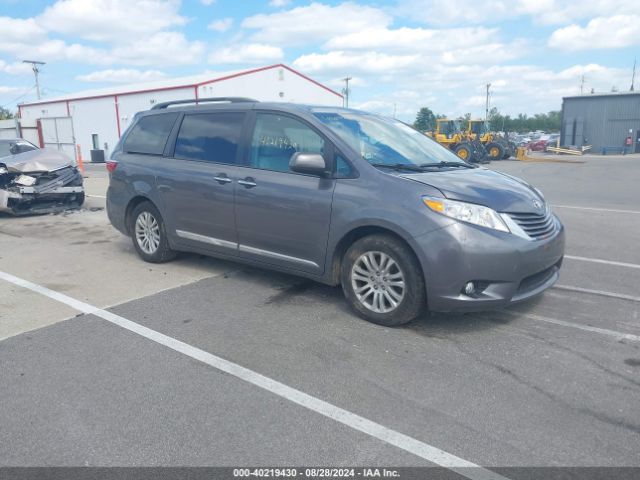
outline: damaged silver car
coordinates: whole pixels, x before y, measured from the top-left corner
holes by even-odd
[[[20,139],[24,144],[16,147],[18,142],[14,141],[14,147],[9,147],[9,156],[0,156],[0,211],[14,215],[22,215],[57,212],[80,207],[84,201],[83,178],[71,159],[59,150],[40,149]],[[8,141],[0,141],[4,147]],[[7,153],[3,151],[0,155]]]

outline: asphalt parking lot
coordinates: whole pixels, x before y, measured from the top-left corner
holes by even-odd
[[[297,278],[186,253],[168,265],[149,265],[138,259],[129,240],[110,227],[103,207],[107,176],[102,165],[88,165],[86,184],[89,197],[82,212],[0,220],[0,466],[294,466],[376,466],[589,467],[640,466],[640,155],[606,157],[584,156],[585,163],[494,162],[488,167],[522,177],[541,189],[567,228],[566,256],[558,285],[537,299],[505,311],[462,315],[427,315],[403,328],[384,328],[363,321],[349,311],[340,290]]]

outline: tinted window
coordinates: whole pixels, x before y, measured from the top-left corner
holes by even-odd
[[[191,114],[184,117],[178,136],[175,149],[175,156],[181,158],[230,164],[236,162],[237,149],[244,118],[244,113],[213,113],[211,114]]]
[[[178,115],[177,113],[172,113],[168,114],[161,114],[142,117],[132,128],[126,139],[123,147],[124,151],[133,153],[156,154],[162,154],[164,150],[168,136]]]
[[[305,124],[289,117],[272,114],[258,114],[252,139],[251,160],[251,166],[262,169],[280,171],[289,171],[289,162],[294,152],[317,153],[323,153],[324,140]]]

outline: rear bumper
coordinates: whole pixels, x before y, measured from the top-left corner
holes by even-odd
[[[418,244],[419,255],[425,277],[428,306],[431,311],[448,312],[481,311],[502,308],[538,295],[555,284],[558,279],[564,253],[565,241],[565,229],[555,216],[556,230],[551,236],[543,240],[531,241],[513,235],[464,224],[458,223],[414,239]],[[479,291],[471,295],[463,294],[463,288],[467,282],[473,282],[479,286]]]

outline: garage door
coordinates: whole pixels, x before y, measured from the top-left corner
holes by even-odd
[[[55,117],[51,118],[42,118],[39,120],[42,143],[45,148],[55,148],[64,152],[72,158],[75,158],[75,140],[72,119],[71,117]]]

